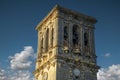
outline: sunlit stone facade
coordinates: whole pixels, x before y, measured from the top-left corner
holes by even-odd
[[[95,45],[94,38],[94,25],[97,21],[93,17],[89,16],[73,11],[69,9],[64,8],[58,5],[56,5],[46,17],[37,25],[36,29],[38,32],[38,46],[37,53],[36,68],[34,72],[35,78],[38,80],[97,80],[97,78],[96,74],[99,68],[96,63]]]

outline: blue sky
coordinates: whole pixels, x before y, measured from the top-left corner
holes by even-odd
[[[10,59],[7,57],[12,56],[13,56],[17,53],[19,53],[24,50],[24,46],[32,46],[34,53],[36,53],[37,47],[37,32],[35,29],[35,28],[37,25],[47,14],[56,4],[58,4],[62,6],[79,12],[82,13],[95,17],[98,21],[96,24],[95,35],[95,39],[96,53],[98,57],[97,61],[99,66],[100,66],[103,68],[107,68],[112,65],[115,64],[115,65],[120,64],[120,39],[120,14],[120,1],[118,0],[0,0],[0,46],[0,67],[1,67],[5,69],[10,65]]]

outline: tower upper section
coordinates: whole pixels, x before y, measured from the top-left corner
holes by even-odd
[[[69,9],[56,5],[42,21],[37,25],[36,29],[38,32],[38,46],[37,53],[38,55],[36,63],[36,68],[35,75],[38,80],[42,78],[44,72],[46,73],[47,71],[47,75],[54,75],[54,77],[48,77],[48,79],[49,80],[61,80],[62,78],[65,75],[70,72],[69,69],[73,71],[67,78],[64,78],[63,79],[64,80],[68,79],[70,80],[73,78],[70,79],[68,77],[71,75],[76,78],[79,78],[74,80],[86,80],[90,78],[92,80],[96,80],[96,74],[99,67],[97,66],[96,61],[94,34],[94,26],[97,21],[96,19],[90,16],[85,15]],[[82,71],[82,74],[75,76],[74,75],[74,70],[77,71],[79,70],[79,72]],[[64,73],[63,76],[61,75],[59,74],[63,73],[63,72],[59,72],[65,69],[65,66],[67,66],[66,70],[68,70],[68,71],[64,72]],[[62,77],[60,78],[57,77]],[[47,80],[47,79],[43,79],[46,80]]]
[[[38,55],[42,55],[41,54],[50,50],[50,48],[55,47],[59,47],[58,50],[59,51],[55,54],[66,53],[74,53],[78,55],[79,52],[79,55],[84,55],[82,54],[89,56],[89,57],[92,56],[96,57],[95,53],[94,40],[94,25],[97,21],[96,19],[90,16],[85,15],[69,9],[67,9],[58,5],[56,5],[44,19],[37,25],[36,30],[38,30]],[[95,63],[95,60],[94,61]]]
[[[68,17],[66,17],[66,18],[68,18],[67,20],[70,20],[70,17],[73,17],[78,20],[80,21],[81,19],[83,19],[90,22],[93,23],[93,24],[97,22],[97,20],[93,17],[65,8],[59,5],[57,5],[48,13],[48,15],[37,25],[36,30],[38,30],[40,27],[42,27],[42,26],[45,22],[47,22],[48,20],[52,18],[52,19],[55,18],[59,16],[60,17],[60,16],[63,17],[62,15],[60,14],[65,13]],[[65,17],[64,17],[65,18]],[[69,17],[69,18],[68,17]]]

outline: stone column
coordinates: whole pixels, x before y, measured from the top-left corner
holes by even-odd
[[[51,23],[49,30],[49,48],[51,48],[51,47],[52,41],[51,43],[52,39],[52,25]]]
[[[83,43],[84,45],[83,41],[83,37],[84,33],[83,34],[84,29],[83,31],[83,26],[84,25],[80,24],[80,51],[82,55],[83,53]]]
[[[82,36],[81,38],[82,34],[82,28],[81,24],[77,25],[79,26],[79,37],[78,41],[79,39],[78,43],[80,51],[80,55],[81,53],[81,48],[82,44],[81,46],[82,41],[81,43],[82,39]]]
[[[64,35],[64,29],[63,31],[65,24],[64,26],[64,21],[60,16],[58,19],[58,48],[59,46],[58,50],[58,54],[64,53],[63,52],[63,47]]]
[[[82,25],[82,34],[81,39],[82,37],[82,44],[81,42],[82,48],[83,56],[84,58],[85,53],[84,49],[85,51],[84,46],[84,38],[85,28],[85,24],[84,26],[83,21],[81,25]]]
[[[39,30],[38,33],[38,45],[37,52],[37,56],[38,58],[41,52],[41,41],[40,37],[41,35]]]
[[[94,28],[92,26],[90,29],[90,51],[91,55],[95,55],[95,48],[94,45],[95,47],[94,40]]]
[[[90,50],[91,50],[91,34],[90,34],[90,29],[88,28],[88,54],[91,55]],[[88,27],[88,26],[87,26]]]
[[[73,48],[73,41],[72,40],[74,39],[72,38],[73,36],[72,32],[73,34],[72,30],[73,24],[72,23],[72,19],[70,23],[69,21],[69,47],[71,51]]]
[[[95,45],[94,34],[94,28],[92,31],[92,41],[93,45],[92,50],[93,48],[93,53],[95,56]]]
[[[57,16],[56,16],[54,20],[53,29],[54,29],[53,38],[53,45],[54,51],[54,55],[58,54],[58,47],[57,49],[58,43],[58,16]],[[57,15],[57,12],[56,14]]]
[[[54,34],[54,38],[53,45],[54,43],[53,47],[54,46],[58,45],[58,17],[56,17],[54,25],[54,31],[55,29]]]
[[[64,23],[62,18],[58,18],[58,45],[61,46],[62,46],[63,40],[63,36],[64,32],[63,27],[64,27]]]

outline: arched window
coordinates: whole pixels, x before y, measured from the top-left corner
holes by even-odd
[[[79,27],[76,25],[73,26],[73,32],[72,30],[73,36],[73,46],[75,49],[78,45],[79,35]]]
[[[54,35],[54,29],[52,27],[52,31],[51,40],[51,47],[53,47],[53,43]]]
[[[41,40],[41,54],[43,51],[43,37]]]
[[[64,28],[64,46],[66,46],[67,48],[68,44],[68,27],[66,25]]]
[[[89,37],[89,36],[87,32],[85,32],[84,35],[84,50],[85,52],[89,52],[89,47],[88,49],[89,45],[89,39],[88,41]]]
[[[88,44],[88,35],[86,31],[84,34],[84,45],[87,46]]]
[[[45,51],[48,51],[48,47],[49,41],[49,30],[48,28],[46,32],[46,36],[45,47]]]

